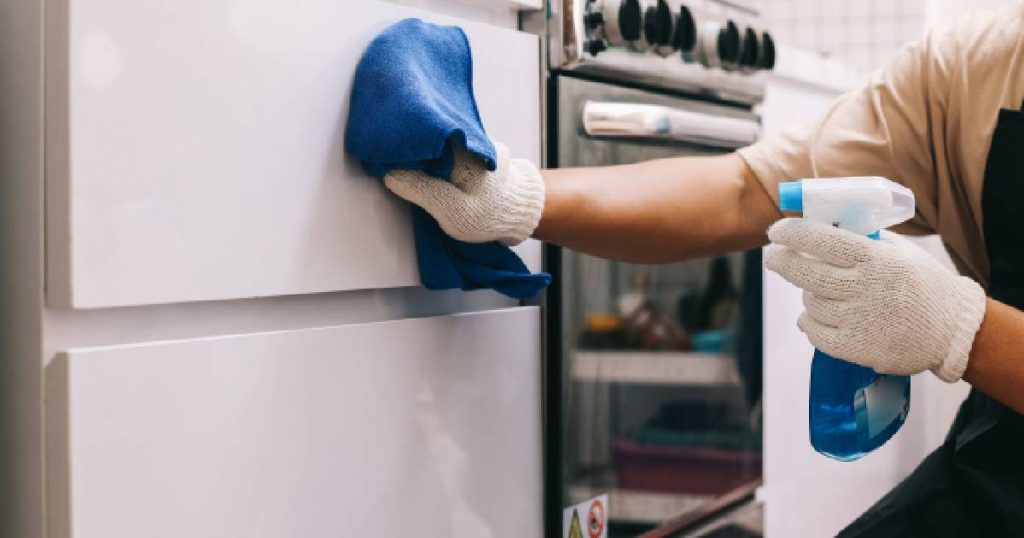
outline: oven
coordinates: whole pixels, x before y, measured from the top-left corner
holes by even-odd
[[[548,536],[760,536],[761,510],[755,496],[761,481],[761,259],[759,250],[665,265],[640,265],[609,261],[549,245],[545,253],[546,266],[556,278],[546,303],[545,405],[546,413],[546,527]],[[711,2],[551,1],[544,21],[549,65],[546,80],[546,167],[615,165],[668,157],[723,154],[757,141],[761,129],[757,107],[763,96],[763,71],[774,64],[774,47],[750,6]]]

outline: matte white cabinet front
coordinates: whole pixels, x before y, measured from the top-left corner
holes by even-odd
[[[410,15],[465,28],[474,53],[475,91],[483,121],[492,138],[505,142],[515,154],[540,161],[539,41],[533,36],[480,23],[465,22],[399,6],[371,1],[307,0],[296,2],[273,0],[57,0],[47,3],[47,292],[50,305],[90,308],[419,285],[407,210],[342,150],[352,74],[365,45],[385,26]]]
[[[47,368],[49,536],[78,538],[199,537],[536,537],[541,535],[541,440],[539,314],[536,307],[338,327],[67,351]]]

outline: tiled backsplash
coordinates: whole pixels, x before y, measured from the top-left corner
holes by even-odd
[[[819,53],[848,63],[865,72],[882,67],[901,46],[920,38],[927,27],[953,23],[963,14],[976,10],[997,8],[1017,0],[855,0],[851,1],[829,0],[761,0],[760,7],[768,25],[782,43]]]
[[[867,71],[882,65],[903,44],[920,36],[926,26],[928,0],[858,0],[853,2],[836,0],[762,0],[762,8],[768,25],[776,34],[780,42],[807,49],[846,61],[858,68]]]

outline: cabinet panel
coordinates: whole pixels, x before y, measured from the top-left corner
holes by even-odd
[[[536,307],[503,311],[262,334],[74,350],[65,353],[47,368],[48,431],[49,519],[53,535],[77,538],[162,537],[297,537],[344,536],[517,537],[541,535],[541,439],[539,317]]]
[[[174,2],[155,0],[57,0],[47,11],[47,81],[48,299],[50,304],[86,308],[209,300],[419,285],[407,209],[342,151],[348,99],[354,69],[367,43],[385,26],[409,16],[464,27],[473,47],[475,89],[482,117],[492,137],[506,143],[515,154],[539,161],[540,116],[538,39],[520,32],[373,1],[304,0],[300,2],[214,0]],[[536,259],[536,244],[523,247]]]

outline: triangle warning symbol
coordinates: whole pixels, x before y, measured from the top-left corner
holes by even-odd
[[[567,538],[584,538],[577,510],[574,509],[569,531]]]

